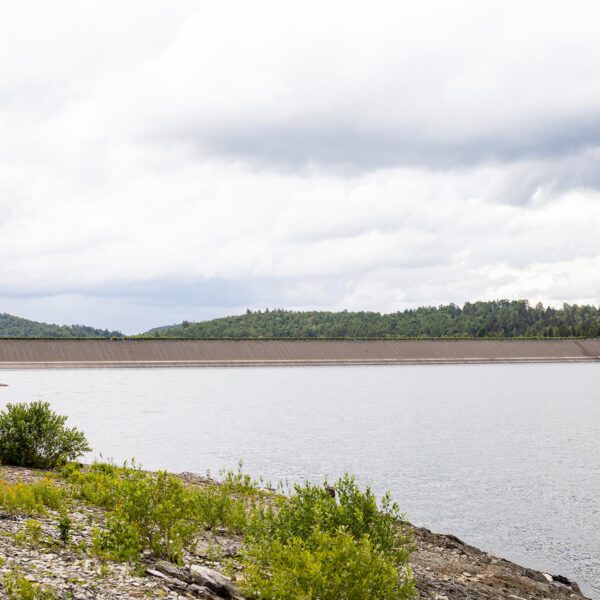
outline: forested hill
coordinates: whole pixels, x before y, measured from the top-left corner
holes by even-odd
[[[45,338],[88,338],[111,337],[123,337],[122,332],[97,329],[82,325],[57,325],[38,322],[25,319],[4,313],[0,313],[0,337],[21,337],[26,338],[30,337]]]
[[[559,309],[538,305],[532,306],[525,300],[516,301],[500,300],[487,302],[466,303],[462,308],[453,304],[437,307],[425,307],[388,314],[372,312],[334,312],[314,311],[306,312],[279,310],[247,311],[245,315],[227,317],[201,322],[184,322],[178,325],[157,328],[145,333],[144,337],[213,338],[231,338],[240,339],[255,338],[391,338],[502,337],[600,337],[600,308],[592,306],[564,305]]]

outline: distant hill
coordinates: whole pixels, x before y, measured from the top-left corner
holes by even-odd
[[[498,300],[486,302],[465,303],[463,307],[452,304],[436,307],[425,307],[386,314],[374,312],[359,312],[291,311],[283,310],[247,311],[245,315],[233,316],[200,322],[184,322],[180,324],[156,328],[146,333],[142,337],[211,338],[257,339],[282,338],[298,339],[305,338],[424,338],[487,337],[503,338],[524,337],[600,337],[600,308],[592,306],[564,305],[559,309],[540,305],[532,306],[525,300]]]
[[[97,329],[82,325],[58,325],[32,321],[5,313],[0,313],[0,337],[26,337],[49,338],[88,338],[111,337],[123,337],[122,332]]]

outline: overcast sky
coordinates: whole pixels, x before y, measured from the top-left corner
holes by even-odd
[[[59,0],[55,2],[20,0],[0,8],[0,311],[40,320],[118,328],[130,333],[163,324],[242,312],[247,307],[394,310],[415,306],[482,299],[523,298],[546,303],[600,303],[600,2],[588,1],[312,1]]]

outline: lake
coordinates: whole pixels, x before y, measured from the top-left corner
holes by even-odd
[[[43,370],[1,371],[0,407],[9,401],[45,400],[87,434],[94,449],[92,456],[122,461],[133,457],[146,468],[216,474],[222,467],[235,467],[241,458],[248,472],[274,482],[334,479],[347,470],[379,493],[389,489],[411,522],[437,531],[455,534],[471,544],[527,566],[573,578],[595,599],[600,593],[600,363],[581,364],[530,364],[260,368]]]

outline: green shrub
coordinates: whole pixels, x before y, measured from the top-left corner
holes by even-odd
[[[21,482],[9,483],[0,480],[0,507],[7,512],[14,514],[18,513],[31,514],[42,514],[45,510],[45,508],[60,509],[64,502],[65,493],[62,489],[48,478],[28,483]]]
[[[124,476],[130,469],[126,467],[118,467],[109,463],[94,463],[88,469],[84,470],[77,463],[68,463],[61,469],[61,476],[70,484],[74,496],[89,504],[108,509],[114,508],[118,500]]]
[[[229,490],[221,484],[216,485],[211,485],[194,491],[195,503],[195,509],[200,523],[209,529],[214,529],[219,527],[223,527],[232,532],[241,532],[245,529],[248,520],[247,513],[249,509],[245,500],[233,496]]]
[[[58,415],[52,411],[46,402],[37,401],[30,403],[7,404],[5,410],[0,413],[0,462],[11,465],[35,468],[52,468],[64,461],[74,459],[91,450],[84,434],[75,428],[64,427],[67,417]]]
[[[58,529],[59,533],[59,537],[63,545],[66,546],[70,540],[72,524],[72,521],[69,515],[66,511],[61,511],[57,524]]]
[[[345,476],[336,483],[332,490],[326,486],[305,485],[296,487],[290,500],[282,499],[279,506],[256,512],[249,526],[249,532],[244,550],[245,583],[244,590],[249,596],[272,600],[281,600],[288,598],[331,600],[337,599],[360,600],[364,599],[397,600],[413,597],[414,586],[407,562],[413,547],[412,538],[396,504],[386,495],[379,506],[369,488],[362,492],[352,477]]]
[[[184,486],[181,480],[164,472],[149,474],[140,470],[130,469],[123,476],[119,485],[115,507],[109,515],[107,531],[99,534],[95,546],[109,557],[119,560],[130,560],[136,558],[143,549],[150,549],[155,556],[175,561],[179,561],[184,548],[190,545],[194,534],[199,529],[199,519],[193,492]]]
[[[211,528],[223,527],[236,532],[242,531],[247,524],[247,506],[253,501],[244,494],[242,498],[237,498],[231,491],[232,485],[248,494],[248,483],[235,480],[228,486],[216,484],[200,488],[185,485],[178,477],[162,472],[155,474],[142,471],[139,467],[119,467],[106,463],[96,463],[86,470],[75,464],[65,465],[60,474],[70,483],[73,495],[90,504],[109,509],[107,528],[95,534],[94,548],[97,555],[121,561],[137,560],[142,550],[149,549],[157,556],[177,561],[180,557],[183,549],[191,545],[194,536],[202,527]]]
[[[243,587],[247,595],[268,600],[286,600],[292,598],[299,600],[398,600],[412,597],[413,588],[407,574],[401,574],[395,561],[389,556],[375,548],[368,535],[357,539],[342,529],[335,533],[315,531],[306,540],[295,536],[284,543],[279,540],[249,546],[250,558],[246,564]]]

